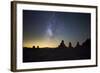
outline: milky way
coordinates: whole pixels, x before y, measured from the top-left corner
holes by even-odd
[[[41,47],[55,47],[59,45],[62,39],[63,40],[64,40],[67,46],[70,41],[74,47],[79,40],[80,44],[86,40],[88,38],[90,38],[91,32],[91,15],[88,13],[76,13],[66,12],[62,12],[46,11],[37,11],[27,10],[23,10],[23,46],[28,47],[32,47],[33,45],[37,46],[37,45]]]
[[[49,18],[48,22],[47,23],[47,27],[46,31],[47,33],[45,34],[48,34],[48,37],[53,37],[54,33],[53,31],[56,30],[52,27],[55,27],[55,23],[56,25],[55,21],[56,17],[55,18],[55,13],[53,13]]]

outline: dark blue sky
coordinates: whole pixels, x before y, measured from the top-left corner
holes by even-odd
[[[91,28],[91,15],[88,13],[78,13],[66,12],[62,12],[46,11],[39,11],[27,10],[23,10],[23,46],[26,47],[32,47],[33,45],[43,47],[55,47],[59,45],[62,39],[63,40],[64,40],[66,45],[68,46],[68,43],[71,42],[72,42],[72,44],[74,47],[79,40],[80,44],[86,40],[88,38],[90,38]]]

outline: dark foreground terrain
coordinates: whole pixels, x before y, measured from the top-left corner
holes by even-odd
[[[90,59],[90,52],[89,48],[88,50],[79,48],[78,49],[76,48],[72,49],[74,48],[66,49],[48,49],[50,48],[46,49],[46,48],[41,49],[37,49],[27,48],[28,49],[23,49],[23,62],[34,62],[45,61],[49,61],[64,60],[73,60],[86,59]]]
[[[91,59],[91,46],[90,48],[91,44],[90,46],[90,40],[86,40],[82,45],[82,46],[77,45],[75,48],[71,47],[72,46],[65,48],[67,47],[64,48],[61,47],[63,46],[64,47],[63,44],[64,46],[64,42],[62,42],[60,46],[56,48],[23,48],[23,62],[35,62],[50,61],[56,61],[60,60],[58,61],[63,60],[74,60],[87,59]]]

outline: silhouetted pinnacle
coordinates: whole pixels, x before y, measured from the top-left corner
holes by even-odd
[[[32,47],[35,48],[35,46]]]
[[[85,48],[90,48],[91,46],[91,41],[92,40],[88,39],[84,42],[83,42],[82,46]]]
[[[79,48],[81,45],[80,46],[79,42],[77,42],[76,47],[77,48]]]
[[[69,42],[69,48],[73,48],[71,42]]]
[[[36,47],[39,48],[39,46]]]
[[[61,48],[67,48],[65,44],[64,45],[64,41],[63,39],[58,47]]]

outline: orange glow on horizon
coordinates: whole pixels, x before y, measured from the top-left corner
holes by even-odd
[[[30,42],[26,42],[28,43],[24,43],[23,46],[24,47],[31,47],[31,49],[34,45],[35,47],[39,46],[39,48],[49,47],[52,48],[57,47],[59,44],[55,42],[34,42],[36,43]]]

